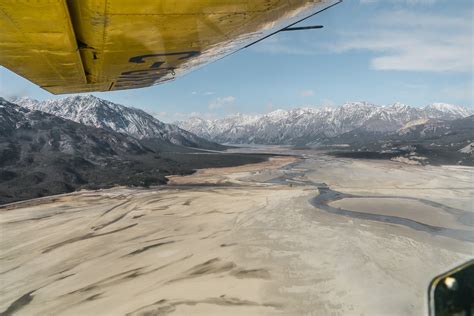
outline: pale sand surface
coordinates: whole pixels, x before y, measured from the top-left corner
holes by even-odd
[[[473,213],[473,168],[407,166],[400,163],[377,161],[357,161],[333,158],[312,151],[295,151],[276,147],[251,150],[295,153],[305,158],[280,157],[261,164],[199,171],[195,175],[171,178],[171,185],[148,190],[119,188],[95,192],[82,192],[11,205],[0,209],[0,313],[24,315],[333,315],[419,315],[426,312],[426,292],[429,281],[436,275],[474,256],[473,242],[468,239],[473,230],[469,215]],[[466,239],[412,228],[408,226],[335,214],[310,204],[318,193],[315,183],[325,183],[333,190],[363,197],[333,201],[329,205],[370,214],[392,215],[430,225],[466,231]],[[424,199],[442,204],[429,205],[416,199]]]
[[[331,203],[332,206],[348,209],[360,212],[376,214],[391,215],[398,216],[404,218],[410,219],[430,225],[451,228],[469,229],[471,227],[458,222],[453,214],[448,213],[436,207],[424,204],[418,201],[394,199],[366,198],[358,198],[356,199],[346,199]]]
[[[61,198],[52,205],[4,211],[2,215],[1,266],[3,272],[10,271],[1,275],[2,292],[1,297],[3,311],[12,301],[35,289],[33,301],[19,311],[24,314],[73,314],[80,315],[103,314],[125,314],[135,311],[184,309],[188,306],[195,306],[195,311],[205,315],[211,304],[215,313],[238,314],[280,309],[281,302],[261,296],[273,272],[272,267],[257,260],[247,260],[234,255],[235,248],[242,244],[231,236],[244,223],[247,212],[273,206],[267,200],[292,199],[302,194],[298,190],[278,189],[271,192],[258,189],[247,192],[237,189],[208,189],[184,191],[166,189],[159,191],[109,190],[100,194],[88,193]]]

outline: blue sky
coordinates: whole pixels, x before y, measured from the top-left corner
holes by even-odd
[[[280,108],[285,109],[304,106],[328,106],[339,105],[347,101],[367,101],[379,104],[388,104],[400,102],[415,106],[422,106],[434,102],[444,102],[470,106],[474,104],[473,61],[474,33],[474,5],[472,0],[346,0],[342,3],[306,21],[302,25],[323,24],[325,29],[308,31],[281,33],[254,46],[189,74],[170,83],[148,88],[95,94],[99,97],[119,103],[144,109],[165,121],[173,121],[196,115],[207,117],[220,117],[235,113],[262,113]],[[0,95],[7,98],[26,96],[41,99],[64,97],[52,95],[3,68],[0,68]]]

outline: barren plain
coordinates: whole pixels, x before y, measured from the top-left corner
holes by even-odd
[[[283,154],[262,163],[230,168],[206,169],[189,176],[171,177],[169,185],[146,189],[116,188],[98,191],[85,191],[0,206],[0,315],[366,315],[420,315],[427,311],[427,287],[433,277],[474,256],[474,217],[473,192],[474,168],[451,166],[414,166],[391,161],[363,160],[330,157],[321,152],[280,147],[254,147],[234,150]]]

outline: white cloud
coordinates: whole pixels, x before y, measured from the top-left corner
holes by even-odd
[[[459,16],[455,17],[425,14],[402,11],[396,11],[383,14],[375,19],[370,29],[353,32],[342,33],[339,41],[328,47],[335,52],[344,52],[356,50],[364,50],[373,52],[378,55],[371,60],[371,64],[374,69],[383,70],[450,72],[471,72],[474,66],[472,55],[473,51],[472,45],[473,40],[471,16]]]
[[[215,94],[215,92],[211,91],[202,92],[192,91],[191,94],[193,95],[197,95],[210,96]]]
[[[208,108],[211,110],[219,109],[220,108],[233,104],[236,99],[234,96],[228,96],[224,97],[219,97],[210,102]]]
[[[457,15],[435,14],[405,9],[401,10],[382,11],[359,27],[353,30],[345,30],[341,32],[336,32],[330,43],[322,44],[309,37],[300,40],[281,35],[270,38],[255,46],[254,51],[275,54],[298,55],[314,55],[322,53],[341,53],[357,51],[366,51],[374,54],[370,61],[371,68],[378,70],[413,71],[434,72],[472,72],[474,65],[473,56],[474,38],[472,17],[473,11],[461,13]],[[431,4],[436,0],[383,0],[403,6],[418,4]],[[359,0],[363,3],[369,3],[382,2],[382,0]]]
[[[315,94],[313,90],[304,90],[302,91],[301,91],[300,95],[303,97],[310,97],[315,95],[313,94]]]

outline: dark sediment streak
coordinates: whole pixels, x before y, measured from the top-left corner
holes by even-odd
[[[122,231],[133,227],[137,225],[137,223],[136,223],[112,231],[99,234],[90,233],[80,236],[72,238],[56,244],[50,246],[43,250],[42,253],[47,253],[53,250],[69,244],[84,240],[103,236],[108,235]]]
[[[135,255],[146,251],[150,249],[162,246],[176,242],[174,241],[169,241],[167,242],[163,242],[147,246],[136,250],[128,254],[127,256]]]
[[[19,310],[30,303],[33,299],[33,295],[31,294],[35,292],[35,290],[34,290],[25,294],[16,300],[11,304],[8,307],[5,311],[0,313],[0,316],[8,316],[13,315]]]

